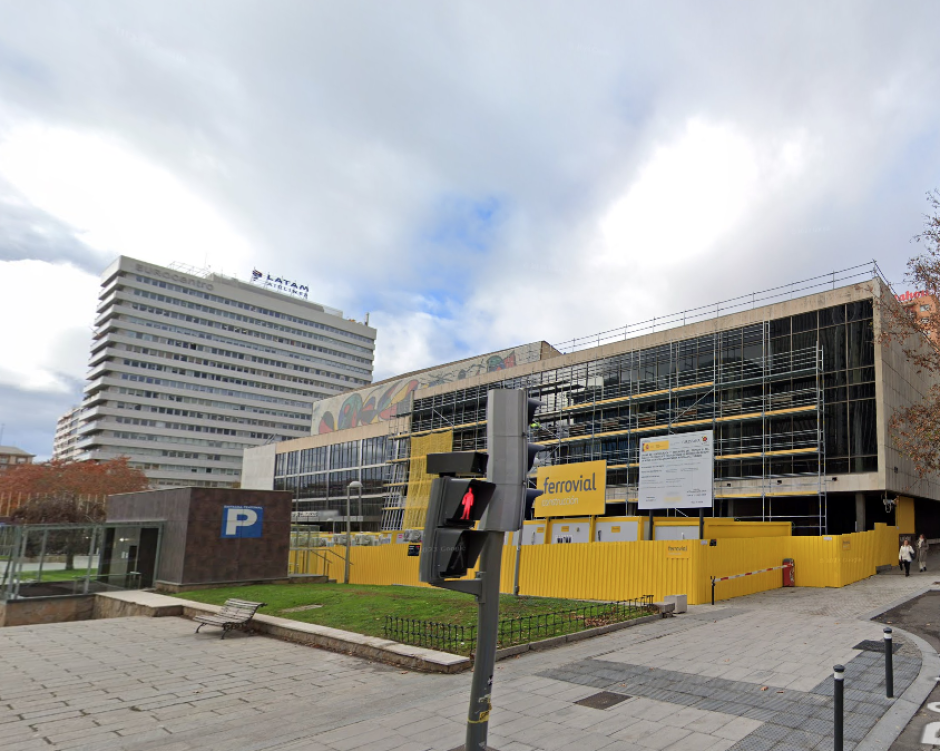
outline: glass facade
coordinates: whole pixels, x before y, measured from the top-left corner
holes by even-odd
[[[279,453],[275,459],[275,490],[288,490],[294,493],[295,521],[338,525],[336,532],[345,529],[347,487],[352,481],[362,482],[362,522],[359,521],[359,493],[355,488],[350,492],[352,524],[357,531],[375,531],[379,529],[387,477],[386,451],[387,439],[383,436],[373,438],[348,441],[327,446]]]
[[[486,392],[493,388],[525,388],[543,403],[531,428],[532,439],[546,446],[539,460],[547,465],[606,459],[608,514],[636,513],[640,439],[688,431],[713,430],[715,439],[715,515],[757,520],[791,520],[796,534],[828,532],[826,476],[877,470],[873,305],[869,299],[555,368],[519,377],[414,399],[405,430],[385,437],[340,442],[331,446],[277,454],[275,488],[294,491],[297,511],[324,511],[345,516],[346,488],[354,478],[362,483],[370,530],[381,516],[381,529],[400,529],[406,501],[411,438],[439,431],[453,431],[453,451],[486,449]]]
[[[748,519],[791,518],[796,531],[817,533],[826,526],[824,475],[877,470],[873,311],[871,299],[728,330],[477,387],[453,391],[414,401],[410,436],[454,429],[454,450],[483,450],[486,442],[486,390],[493,388],[525,388],[544,403],[532,428],[532,437],[547,447],[540,460],[548,464],[601,460],[608,461],[608,513],[634,513],[638,482],[638,451],[641,438],[706,429],[715,430],[716,514]],[[390,492],[382,527],[392,530],[399,522],[404,501],[400,493]],[[779,477],[801,490],[770,502]],[[396,456],[407,455],[407,448],[396,448]]]

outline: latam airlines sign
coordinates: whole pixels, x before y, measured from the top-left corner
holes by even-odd
[[[299,297],[303,299],[308,299],[309,287],[280,277],[273,277],[269,274],[265,274],[257,269],[253,269],[252,274],[252,283],[259,284],[264,288],[268,288],[278,292]]]
[[[540,467],[537,471],[537,488],[544,492],[534,502],[534,516],[539,517],[603,515],[606,508],[606,460]]]

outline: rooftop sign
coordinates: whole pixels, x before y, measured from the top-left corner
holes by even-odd
[[[254,284],[260,284],[263,288],[267,288],[285,294],[296,296],[305,300],[308,299],[309,287],[280,277],[273,277],[269,274],[265,274],[257,269],[253,269],[251,282]]]
[[[920,298],[931,297],[926,291],[916,291],[914,292],[908,291],[896,296],[897,301],[903,303],[908,303]]]

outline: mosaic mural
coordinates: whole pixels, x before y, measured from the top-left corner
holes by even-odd
[[[388,420],[395,415],[397,405],[407,400],[417,390],[441,384],[454,382],[469,377],[538,361],[541,355],[541,342],[513,348],[481,357],[461,361],[392,381],[387,381],[377,385],[316,402],[313,406],[312,428],[314,434],[323,434]]]

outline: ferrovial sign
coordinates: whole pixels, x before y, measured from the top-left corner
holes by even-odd
[[[258,538],[262,537],[263,516],[264,508],[257,506],[223,506],[222,538]]]
[[[641,439],[639,455],[639,478],[638,509],[643,510],[673,508],[709,508],[713,506],[714,443],[713,430]]]
[[[544,493],[537,497],[534,504],[534,515],[538,517],[603,515],[606,507],[606,460],[542,467],[537,469],[537,488]]]

